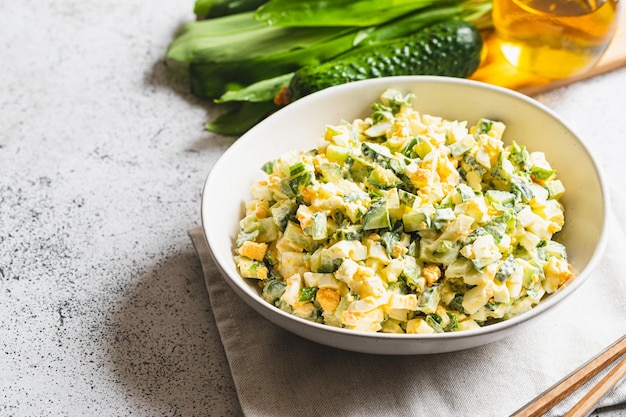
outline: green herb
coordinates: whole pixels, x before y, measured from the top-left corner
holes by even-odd
[[[316,294],[318,289],[317,287],[305,287],[301,289],[299,300],[297,301],[306,302],[314,300]]]
[[[436,23],[456,19],[461,19],[482,26],[490,26],[491,0],[396,0],[391,4],[373,0],[335,0],[331,2],[319,0],[196,0],[193,12],[203,19],[187,23],[176,35],[167,50],[167,58],[187,64],[191,93],[213,100],[218,108],[226,106],[217,118],[206,125],[207,130],[223,135],[239,136],[271,113],[292,101],[287,89],[296,71],[304,67],[313,67],[368,46],[381,44],[406,37]]]
[[[197,0],[194,6],[194,13],[200,17],[216,17],[228,15],[246,11],[252,11],[268,1],[266,0]]]
[[[391,7],[389,3],[376,0],[335,0],[331,1],[319,0],[271,0],[259,8],[255,14],[258,19],[274,26],[369,26],[381,24],[410,12],[421,9],[436,3],[436,0],[396,0]],[[440,1],[438,3],[450,3]]]

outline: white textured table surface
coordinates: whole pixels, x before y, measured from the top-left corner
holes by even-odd
[[[177,27],[192,19],[193,0],[150,2],[111,0],[87,2],[77,0],[0,2],[0,270],[0,415],[17,416],[75,415],[200,416],[240,415],[240,411],[225,358],[215,330],[199,264],[186,231],[199,222],[200,189],[211,166],[234,139],[215,137],[202,130],[210,115],[210,106],[188,94],[186,81],[168,71],[161,58]],[[626,142],[623,125],[626,106],[626,68],[537,97],[568,120],[591,146],[607,176],[622,177]],[[623,411],[614,410],[601,415],[624,415]]]

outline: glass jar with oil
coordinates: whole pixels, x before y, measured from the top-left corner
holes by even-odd
[[[566,78],[586,72],[597,63],[609,44],[617,27],[619,0],[493,0],[493,23],[500,48],[506,59],[518,69],[551,79]]]

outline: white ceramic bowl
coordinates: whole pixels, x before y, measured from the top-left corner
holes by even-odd
[[[551,110],[526,96],[502,88],[463,79],[423,76],[403,76],[362,81],[330,88],[303,98],[287,106],[260,123],[237,140],[214,165],[204,185],[201,211],[203,228],[211,252],[226,281],[243,300],[261,315],[290,332],[319,343],[357,352],[395,355],[439,353],[465,349],[492,342],[511,334],[522,326],[535,321],[553,307],[563,301],[585,281],[599,258],[605,239],[608,200],[605,186],[597,166],[590,152],[572,130]],[[544,300],[532,310],[512,319],[478,329],[458,332],[421,335],[369,333],[337,328],[308,321],[286,313],[264,301],[259,295],[258,288],[238,275],[233,259],[233,250],[244,201],[251,199],[250,186],[263,175],[261,165],[289,150],[307,150],[315,147],[326,125],[369,115],[371,106],[386,88],[394,88],[404,93],[412,92],[416,97],[414,103],[420,112],[452,119],[466,120],[471,124],[482,117],[503,121],[507,126],[504,138],[506,144],[513,138],[531,151],[543,150],[567,189],[562,201],[565,206],[566,226],[555,238],[566,245],[570,262],[578,274],[573,281]]]

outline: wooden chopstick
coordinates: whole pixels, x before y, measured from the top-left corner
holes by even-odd
[[[526,405],[511,415],[511,417],[540,417],[572,393],[589,380],[616,360],[626,352],[626,334],[619,339],[596,356],[560,381],[542,393]],[[620,380],[619,375],[624,373],[626,367],[623,359],[620,364],[613,369],[605,378],[610,380],[608,382],[602,381],[592,389],[593,393],[587,395],[593,398],[583,398],[584,403],[580,405],[580,409],[586,407],[595,405],[610,388]],[[598,398],[597,399],[597,395],[602,395]]]
[[[626,356],[612,369],[607,374],[607,375],[586,394],[564,417],[586,417],[594,410],[595,406],[626,374]]]

